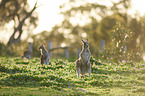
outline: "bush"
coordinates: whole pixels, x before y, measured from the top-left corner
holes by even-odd
[[[133,35],[133,32],[130,30],[126,28],[122,25],[119,23],[118,23],[112,28],[114,29],[110,32],[110,36],[112,40],[110,48],[106,49],[105,50],[103,54],[103,58],[110,60],[113,60],[115,62],[130,61],[134,61],[133,60],[137,61],[138,59],[138,61],[141,60],[142,56],[140,53],[142,52],[138,49],[140,48],[137,48],[133,50],[127,50],[127,46]]]

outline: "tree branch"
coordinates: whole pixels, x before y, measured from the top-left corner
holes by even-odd
[[[7,44],[7,48],[8,47],[13,43],[15,44],[19,42],[20,41],[20,37],[21,37],[23,30],[22,32],[22,27],[26,19],[31,16],[31,15],[37,7],[36,8],[37,3],[38,2],[36,2],[32,10],[27,14],[26,15],[20,22],[19,20],[19,24],[16,29],[15,27],[14,30],[14,31],[9,40]],[[14,38],[15,35],[18,30],[19,32],[19,36],[16,38]]]
[[[15,16],[17,16],[17,12],[19,8],[19,4],[18,4],[17,0],[15,0],[15,9],[13,13],[14,26],[14,30],[16,27],[16,23]]]
[[[5,4],[9,1],[7,0],[2,0],[0,4],[0,8],[3,7],[5,7]]]

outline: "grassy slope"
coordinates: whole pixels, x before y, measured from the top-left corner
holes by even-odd
[[[141,96],[145,95],[145,62],[135,63],[124,63],[120,64],[106,63],[102,61],[97,60],[97,62],[92,64],[92,74],[91,78],[89,78],[87,73],[84,80],[82,79],[77,79],[77,77],[75,69],[75,64],[74,62],[70,62],[66,60],[58,59],[51,60],[51,64],[47,66],[41,66],[39,63],[39,58],[35,58],[31,60],[25,60],[18,58],[7,58],[1,57],[0,60],[0,95],[21,95],[26,96],[31,95],[38,96],[43,95],[41,96],[55,95],[53,96],[60,95],[96,95],[94,96],[100,95],[104,96],[105,95],[130,95],[137,96],[137,95]],[[99,62],[101,63],[96,63]]]

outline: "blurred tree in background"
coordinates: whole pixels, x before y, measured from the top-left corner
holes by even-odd
[[[28,5],[27,0],[11,0],[13,1],[7,0],[2,0],[0,3],[0,10],[2,14],[0,14],[0,18],[1,20],[0,22],[3,27],[6,23],[13,22],[14,26],[14,33],[16,32],[20,33],[28,31],[29,35],[33,40],[33,51],[36,52],[32,54],[35,56],[39,56],[40,54],[39,49],[38,51],[38,47],[42,42],[47,47],[48,40],[53,42],[53,47],[61,46],[63,43],[68,46],[73,46],[77,48],[81,48],[81,39],[89,39],[90,50],[91,50],[93,56],[97,56],[98,53],[100,49],[100,40],[105,40],[105,47],[106,49],[113,45],[112,39],[110,35],[113,29],[117,22],[119,22],[126,28],[119,30],[129,29],[134,33],[130,39],[131,40],[126,41],[127,50],[131,50],[135,49],[139,47],[143,49],[144,47],[145,49],[145,42],[144,44],[145,38],[145,17],[133,18],[129,16],[128,11],[131,7],[131,0],[122,0],[114,1],[110,0],[111,4],[108,6],[99,2],[103,2],[102,0],[98,0],[93,2],[91,2],[88,0],[70,0],[66,3],[62,4],[60,7],[61,12],[60,13],[63,17],[64,18],[61,24],[57,24],[53,27],[51,31],[44,31],[37,34],[31,35],[30,30],[35,28],[37,25],[37,13],[33,11],[37,8],[35,3],[33,9],[30,9]],[[26,46],[28,41],[24,40],[20,42],[22,43],[17,45],[17,46],[21,46],[20,50],[23,50],[27,48]],[[27,17],[24,21],[23,24],[21,23],[25,17]],[[29,13],[29,18],[27,16]],[[19,36],[18,35],[19,40],[18,41],[20,40]],[[117,36],[117,31],[116,34]],[[9,46],[9,41],[8,44]]]
[[[121,22],[122,24],[126,24],[127,22],[127,11],[130,7],[130,0],[120,0],[117,2],[112,2],[112,6],[111,7],[101,4],[94,2],[89,2],[85,0],[70,0],[69,2],[60,6],[61,10],[61,13],[64,17],[64,21],[63,21],[61,26],[57,29],[62,29],[63,27],[63,31],[62,31],[65,35],[65,39],[70,42],[68,44],[72,45],[73,46],[80,47],[81,44],[80,39],[89,39],[91,52],[93,52],[95,56],[97,51],[98,53],[99,48],[99,44],[102,39],[106,41],[106,45],[109,45],[111,41],[109,35],[109,33],[113,26],[115,26],[116,22]],[[111,13],[113,15],[107,15]],[[65,43],[67,43],[66,41]],[[120,7],[122,8],[119,8]]]
[[[144,52],[145,52],[145,41],[144,43],[145,39],[145,15],[144,17],[140,17],[140,19],[139,23],[141,27],[140,31],[141,30],[139,37],[140,35],[139,40],[140,38],[139,46],[141,46],[142,47]]]
[[[114,15],[104,17],[99,24],[98,28],[98,32],[101,34],[101,38],[106,41],[106,45],[110,45],[108,44],[112,41],[109,39],[111,39],[109,35],[111,30],[112,30],[113,26],[115,26],[117,22],[119,22],[123,24],[125,24],[125,19],[119,15],[118,14],[114,14]]]
[[[23,32],[27,32],[27,36],[28,36],[33,32],[29,32],[37,26],[37,22],[36,22],[38,18],[37,15],[37,13],[33,11],[37,8],[36,5],[37,4],[36,2],[33,8],[34,9],[30,9],[29,5],[27,1],[28,0],[1,0],[0,3],[0,18],[1,30],[5,28],[7,28],[6,24],[11,23],[13,27],[13,30],[9,33],[13,34],[11,35],[7,44],[7,48],[11,45],[19,43],[22,35],[23,35]],[[10,49],[12,49],[11,47]],[[10,50],[9,51],[10,53]]]
[[[134,34],[132,38],[133,38],[129,44],[128,45],[129,48],[133,48],[137,47],[137,43],[139,43],[140,41],[141,30],[141,26],[140,22],[138,22],[136,18],[134,18],[130,21],[129,26],[129,27],[134,33]],[[137,41],[138,39],[138,42]]]

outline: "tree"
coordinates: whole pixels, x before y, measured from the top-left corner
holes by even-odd
[[[69,44],[79,47],[80,43],[78,43],[79,39],[83,38],[84,39],[88,38],[91,43],[90,49],[91,49],[95,48],[96,49],[92,51],[95,52],[97,47],[98,50],[100,46],[96,46],[99,44],[99,40],[103,39],[107,40],[108,43],[110,38],[109,36],[109,32],[116,23],[117,22],[127,23],[127,11],[130,7],[130,0],[118,0],[118,2],[112,2],[113,6],[109,7],[105,5],[101,4],[98,2],[102,0],[97,0],[97,1],[92,3],[86,0],[69,0],[69,2],[60,6],[61,12],[64,18],[64,21],[63,21],[61,26],[60,27],[64,29],[62,30],[69,30],[69,33],[66,39],[69,41]],[[88,35],[85,37],[83,37],[84,32],[85,33]],[[122,10],[119,9],[120,5]],[[108,14],[112,13],[112,14],[108,16]],[[69,38],[69,37],[73,37],[74,38]],[[125,13],[124,11],[125,9]],[[110,1],[111,3],[111,0]],[[109,10],[110,9],[112,10]]]
[[[113,7],[112,5],[111,10],[114,11],[112,12],[116,14],[116,13],[123,17],[125,20],[127,24],[127,19],[128,15],[127,12],[128,10],[131,6],[131,0],[118,0],[118,2],[111,2],[113,3]]]
[[[101,21],[98,26],[98,30],[97,28],[98,31],[97,31],[100,35],[100,37],[106,41],[107,41],[107,46],[109,44],[110,40],[110,34],[109,36],[111,29],[112,31],[112,28],[117,24],[115,23],[119,22],[123,24],[125,24],[125,22],[124,18],[123,18],[119,15],[118,14],[114,14],[114,15],[104,17]]]
[[[96,36],[98,37],[100,37],[96,35],[96,29],[98,24],[97,19],[98,21],[98,18],[104,17],[106,13],[107,9],[108,8],[104,5],[103,5],[96,3],[90,3],[85,0],[70,0],[69,2],[60,6],[61,10],[61,13],[64,17],[64,21],[63,21],[61,26],[60,27],[64,29],[69,31],[67,36],[64,37],[67,37],[67,41],[69,41],[69,44],[73,45],[77,47],[80,47],[80,43],[77,41],[80,41],[81,38],[83,38],[85,39],[89,37],[89,41],[91,41],[91,42],[96,40]],[[83,36],[83,34],[87,34],[87,37]],[[92,37],[93,35],[93,39]],[[95,43],[94,45],[96,45]]]
[[[145,39],[144,36],[145,38],[145,16],[141,17],[140,16],[140,21],[139,22],[141,26],[141,27],[140,31],[141,29],[140,36],[140,45],[143,49],[144,53],[145,51],[145,41],[144,43]]]
[[[12,44],[16,44],[16,43],[20,42],[20,38],[24,30],[25,27],[26,29],[29,25],[30,28],[30,23],[32,28],[32,26],[35,27],[36,27],[37,23],[36,24],[37,18],[37,14],[35,13],[35,15],[32,15],[33,12],[34,14],[34,11],[37,7],[36,8],[37,2],[35,4],[33,8],[34,9],[31,9],[30,11],[29,6],[27,2],[27,0],[1,0],[0,3],[0,13],[1,11],[0,18],[0,22],[3,27],[6,23],[13,22],[14,22],[14,26],[13,24],[14,29],[12,34],[7,44],[7,48],[8,47]],[[26,22],[27,20],[27,24]]]
[[[132,39],[128,45],[130,45],[128,47],[132,49],[135,49],[137,46],[139,42],[137,42],[137,38],[140,42],[141,30],[141,26],[140,22],[138,22],[136,18],[134,18],[130,21],[129,26],[129,28],[134,32],[134,36],[133,34]]]

